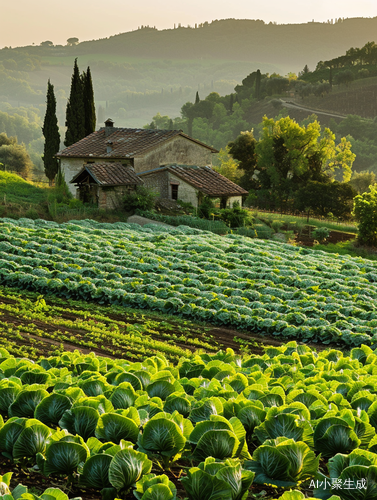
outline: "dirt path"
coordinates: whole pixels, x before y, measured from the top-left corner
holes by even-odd
[[[291,101],[287,101],[280,99],[280,100],[283,104],[284,107],[298,109],[305,111],[318,115],[323,115],[332,117],[337,118],[345,119],[347,117],[345,116],[340,114],[325,112],[327,111],[322,111],[317,109],[313,109],[302,106],[299,105]]]

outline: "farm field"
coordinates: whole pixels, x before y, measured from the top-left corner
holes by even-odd
[[[11,500],[132,500],[241,500],[263,498],[270,500],[301,500],[315,498],[330,500],[375,500],[377,493],[377,356],[371,347],[375,344],[377,264],[371,261],[233,235],[222,236],[182,226],[175,228],[118,223],[108,224],[85,220],[60,224],[44,221],[2,219],[0,226],[0,476],[0,486]]]
[[[74,352],[43,358],[37,363],[10,355],[6,349],[0,348],[0,451],[4,457],[0,462],[0,474],[17,470],[13,482],[6,475],[2,488],[17,491],[12,498],[48,500],[43,497],[21,496],[19,482],[46,487],[52,484],[66,491],[67,496],[51,496],[57,500],[68,500],[68,496],[88,500],[140,499],[241,500],[259,497],[262,488],[266,499],[303,500],[304,494],[284,492],[291,489],[305,491],[305,497],[338,500],[374,500],[377,490],[377,356],[369,347],[353,348],[348,356],[335,348],[317,353],[306,346],[291,342],[282,346],[266,348],[264,355],[237,355],[230,349],[212,354],[204,353],[170,363],[162,354],[135,362]]]
[[[36,292],[0,287],[0,347],[5,348],[14,356],[27,357],[36,361],[42,357],[77,350],[84,354],[92,352],[102,356],[115,357],[136,361],[147,356],[161,354],[171,361],[178,360],[180,356],[192,357],[194,352],[216,352],[220,349],[233,348],[236,352],[249,350],[258,354],[263,353],[263,345],[273,345],[280,346],[281,342],[271,337],[253,336],[249,333],[223,327],[216,327],[209,324],[197,323],[160,313],[144,311],[116,306],[102,306],[94,302],[87,302],[48,296],[44,298]]]
[[[73,221],[61,225],[49,221],[22,219],[18,221],[4,219],[0,226],[0,283],[5,286],[14,286],[44,294],[127,307],[136,307],[243,330],[267,333],[282,341],[288,338],[309,342],[336,343],[342,346],[376,345],[377,308],[375,300],[377,296],[377,264],[372,261],[322,252],[275,242],[251,239],[231,234],[224,237],[185,227],[172,228],[139,226],[122,223],[107,224],[90,221]]]

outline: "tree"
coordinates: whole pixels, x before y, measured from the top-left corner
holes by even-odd
[[[96,127],[96,115],[94,99],[94,94],[91,73],[89,65],[85,74],[84,71],[82,76],[83,96],[84,103],[85,123],[85,136],[86,136],[94,132]]]
[[[0,163],[3,164],[2,168],[3,170],[15,172],[25,178],[27,178],[31,170],[33,165],[29,155],[24,145],[17,143],[17,139],[13,137],[8,137],[3,132],[0,136]]]
[[[232,181],[238,184],[240,180],[244,173],[238,166],[239,162],[232,157],[229,152],[229,145],[224,149],[220,149],[219,154],[218,152],[217,158],[219,165],[214,165],[213,169],[222,175],[226,177]]]
[[[238,160],[238,168],[244,171],[244,173],[240,180],[240,185],[246,189],[251,189],[257,187],[254,175],[257,163],[256,148],[257,143],[252,131],[241,132],[241,134],[235,141],[228,143],[229,153],[234,159]]]
[[[79,39],[75,37],[74,37],[67,39],[67,45],[72,46],[77,45],[79,41]]]
[[[376,184],[376,177],[374,172],[364,171],[360,172],[354,172],[351,179],[348,183],[359,193],[357,194],[362,194],[368,191],[370,186]]]
[[[67,147],[85,137],[85,111],[83,95],[83,87],[76,58],[75,60],[73,73],[71,81],[70,97],[67,104],[66,113],[66,122],[65,124],[67,128],[64,143]]]
[[[196,93],[195,104],[199,103],[200,101],[200,99],[198,91]]]
[[[315,120],[302,127],[289,117],[282,118],[277,121],[264,117],[262,135],[257,147],[258,163],[258,170],[266,172],[269,182],[267,186],[278,190],[288,179],[291,190],[296,190],[310,180],[321,182],[332,181],[336,173],[339,169],[343,171],[343,181],[349,180],[352,166],[355,156],[351,151],[351,144],[343,137],[338,145],[335,144],[335,136],[327,127],[322,133],[319,122]]]
[[[354,200],[353,214],[359,222],[358,231],[358,239],[361,244],[373,246],[377,246],[377,188],[374,186],[370,186],[369,192],[356,196]]]
[[[43,159],[45,175],[48,178],[51,186],[58,171],[58,160],[54,157],[59,150],[60,146],[60,136],[57,117],[56,116],[56,101],[54,93],[54,87],[48,79],[47,94],[47,101],[46,112],[42,129],[43,134],[45,138]]]
[[[326,183],[314,181],[309,181],[307,184],[298,190],[295,196],[295,202],[296,208],[302,211],[310,211],[319,216],[327,216],[330,212],[335,216],[344,219],[349,219],[352,209],[352,202],[357,192],[347,183],[342,183],[336,182],[330,183]]]
[[[258,69],[256,73],[255,84],[255,98],[258,100],[260,100],[261,96],[261,73],[259,69]]]

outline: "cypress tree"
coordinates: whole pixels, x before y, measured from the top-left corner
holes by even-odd
[[[81,79],[77,62],[77,57],[75,60],[73,73],[71,81],[70,97],[67,103],[66,114],[66,127],[67,127],[64,144],[68,147],[78,141],[85,137],[85,112],[83,94],[83,84]]]
[[[56,114],[56,99],[54,93],[54,87],[48,79],[47,94],[47,101],[46,112],[42,129],[43,134],[45,138],[43,160],[45,173],[51,185],[58,171],[58,161],[55,155],[59,150],[60,146],[60,136]]]
[[[198,91],[196,93],[195,104],[199,103],[200,101],[200,99]]]
[[[233,94],[230,94],[230,97],[229,108],[231,114],[233,112],[233,108],[234,100]]]
[[[86,136],[94,132],[96,127],[96,115],[94,99],[94,94],[91,73],[89,65],[85,74],[84,71],[82,76],[83,88],[84,109],[85,115],[85,136]]]
[[[261,73],[259,69],[258,69],[256,73],[255,88],[255,95],[256,99],[260,100],[261,94]]]

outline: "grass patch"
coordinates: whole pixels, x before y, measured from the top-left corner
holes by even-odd
[[[51,191],[51,188],[43,187],[39,187],[30,182],[26,181],[18,175],[6,172],[0,171],[0,217],[10,217],[15,218],[26,217],[34,219],[41,218],[48,218],[48,212],[47,201],[48,195]]]
[[[345,241],[334,244],[320,244],[315,246],[315,250],[321,250],[330,253],[341,255],[348,255],[354,257],[361,257],[365,259],[373,260],[377,260],[377,252],[375,248],[364,247],[362,246],[357,246],[357,243],[354,241]]]
[[[315,218],[310,217],[308,222],[306,216],[304,217],[290,215],[265,212],[255,212],[253,215],[266,222],[277,221],[284,223],[290,223],[294,222],[306,225],[307,224],[318,227],[326,227],[329,229],[356,234],[357,232],[357,227],[356,223],[350,222],[349,223],[326,220]]]
[[[46,201],[49,190],[49,188],[38,187],[15,174],[2,171],[0,171],[0,199],[2,203],[7,203],[33,205],[37,205]]]

